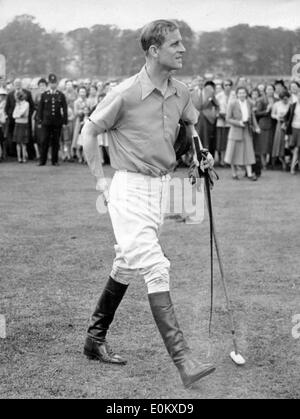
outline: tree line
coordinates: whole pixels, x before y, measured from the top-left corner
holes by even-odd
[[[53,31],[48,33],[31,15],[21,15],[16,17],[0,31],[0,54],[5,54],[7,61],[7,73],[8,77],[23,76],[33,77],[55,72],[61,77],[92,77],[105,78],[124,77],[133,74],[139,70],[144,61],[144,55],[139,43],[140,30],[121,29],[114,25],[106,25],[98,24],[89,28],[83,27],[65,33]],[[218,31],[195,33],[185,21],[177,21],[180,28],[186,49],[184,69],[182,74],[190,76],[210,72],[221,76],[232,75],[289,75],[293,65],[291,61],[294,54],[300,53],[300,28],[294,31],[281,28],[272,28],[265,26],[250,26],[246,24],[241,24]]]

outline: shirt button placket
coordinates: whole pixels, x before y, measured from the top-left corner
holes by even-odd
[[[162,107],[163,123],[163,127],[164,139],[167,140],[166,134],[166,130],[167,116],[165,114],[165,102],[163,99]]]
[[[164,115],[165,117],[164,112],[164,102],[162,99],[162,118],[163,132],[165,131],[165,120]]]

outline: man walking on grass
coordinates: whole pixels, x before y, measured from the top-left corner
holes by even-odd
[[[170,176],[176,165],[174,145],[178,123],[180,119],[187,123],[189,135],[197,135],[194,126],[198,118],[198,114],[192,103],[188,89],[184,84],[171,77],[171,72],[182,68],[182,60],[185,50],[177,24],[173,21],[157,20],[146,25],[142,30],[141,42],[145,55],[146,64],[138,74],[121,83],[100,103],[83,128],[83,147],[91,172],[97,179],[97,189],[107,204],[117,244],[115,247],[116,255],[110,276],[92,316],[83,352],[88,358],[115,364],[126,364],[125,359],[111,350],[106,341],[107,331],[131,280],[142,276],[147,287],[150,306],[154,319],[168,351],[179,372],[185,386],[189,387],[195,382],[214,371],[214,365],[200,363],[192,355],[178,324],[170,295],[169,274],[170,262],[165,256],[159,243],[159,234],[162,224]],[[97,135],[109,130],[109,143],[111,165],[116,171],[109,189],[104,176],[97,140]],[[213,166],[213,157],[209,154],[204,164],[205,169]]]

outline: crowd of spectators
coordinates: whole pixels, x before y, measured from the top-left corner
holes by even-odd
[[[248,178],[255,181],[260,177],[263,170],[270,169],[280,169],[289,172],[294,175],[299,167],[298,161],[300,141],[300,84],[294,80],[277,79],[272,82],[262,82],[254,83],[249,79],[241,77],[234,83],[231,79],[220,80],[211,78],[206,79],[199,76],[189,84],[193,101],[200,114],[197,126],[203,145],[208,148],[218,164],[222,167],[231,166],[233,179],[238,180],[237,167],[244,166]]]
[[[230,78],[218,79],[209,74],[204,77],[198,76],[190,81],[184,81],[188,84],[193,102],[199,113],[197,128],[203,144],[215,158],[217,167],[231,167],[233,179],[238,180],[238,167],[245,167],[245,176],[252,180],[257,180],[261,175],[263,170],[278,169],[295,174],[299,169],[300,125],[300,84],[295,80],[278,79],[272,82],[254,82],[242,76],[234,82]],[[43,139],[43,127],[39,115],[39,105],[43,94],[49,87],[46,78],[21,80],[17,78],[13,81],[0,79],[0,161],[17,159],[18,163],[26,163],[28,158],[40,160]],[[87,79],[78,81],[63,79],[58,83],[58,89],[65,97],[67,105],[67,123],[63,124],[60,135],[59,158],[61,162],[74,162],[86,164],[82,150],[81,130],[85,121],[117,81],[104,82]],[[103,162],[109,162],[108,134],[99,135],[98,140]],[[188,165],[189,159],[187,155],[183,160]]]
[[[45,135],[40,113],[41,96],[49,90],[49,81],[43,78],[33,80],[16,78],[13,82],[0,79],[0,162],[7,159],[12,160],[16,159],[20,163],[26,163],[29,157],[34,160],[40,160]],[[93,82],[89,80],[79,81],[61,80],[57,87],[59,92],[63,93],[67,104],[67,123],[63,124],[61,128],[59,150],[60,162],[77,162],[81,164],[85,164],[82,148],[81,137],[81,130],[85,121],[111,88],[117,84],[113,81],[103,82]],[[109,161],[108,148],[108,140],[106,135],[99,135],[98,139],[103,161]]]

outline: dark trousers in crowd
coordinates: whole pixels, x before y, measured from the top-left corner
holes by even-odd
[[[204,116],[200,115],[196,128],[202,142],[203,147],[209,150],[209,151],[213,157],[215,156],[216,146],[216,123],[212,123],[207,120]]]
[[[252,165],[252,171],[254,172],[257,177],[259,177],[261,176],[262,164],[260,155],[256,154],[255,155],[255,164]]]
[[[46,164],[48,154],[49,146],[51,146],[51,160],[52,164],[54,164],[58,163],[58,158],[59,146],[61,131],[61,126],[45,125],[44,124],[42,131],[41,157],[41,161],[40,159],[41,164]]]

